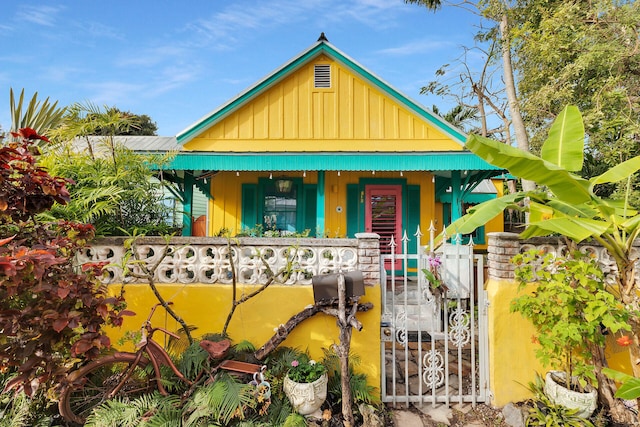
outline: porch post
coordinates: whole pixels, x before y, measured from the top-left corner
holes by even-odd
[[[325,227],[325,171],[317,171],[317,195],[316,204],[316,237],[323,238]]]
[[[192,232],[192,216],[193,194],[193,190],[195,182],[193,174],[189,171],[185,171],[183,186],[183,221],[182,236],[191,236]]]
[[[451,186],[452,190],[451,211],[451,222],[452,222],[458,219],[462,216],[462,195],[463,197],[461,186],[461,175],[460,171],[451,171]]]

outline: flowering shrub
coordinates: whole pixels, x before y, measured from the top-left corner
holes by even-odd
[[[534,282],[538,285],[532,292],[518,297],[512,301],[511,312],[518,312],[531,321],[537,332],[537,336],[532,337],[532,342],[539,344],[536,350],[536,355],[543,365],[563,370],[567,379],[576,376],[590,379],[594,384],[596,379],[592,362],[593,348],[603,348],[605,343],[604,331],[615,333],[619,331],[632,329],[628,323],[629,313],[621,303],[617,302],[612,294],[607,291],[607,286],[602,269],[595,259],[587,254],[576,251],[569,253],[566,257],[554,255],[543,251],[531,250],[513,257],[512,261],[516,266],[515,275],[520,284],[519,289],[524,290],[527,285]],[[619,338],[619,345],[630,344],[630,340]]]
[[[300,383],[310,383],[315,381],[321,377],[326,371],[325,366],[313,360],[296,360],[291,361],[291,367],[288,372],[288,376],[292,381]]]

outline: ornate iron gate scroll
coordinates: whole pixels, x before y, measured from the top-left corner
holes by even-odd
[[[391,403],[443,403],[447,404],[469,402],[473,404],[489,400],[488,362],[487,307],[484,286],[484,258],[473,253],[473,242],[463,245],[460,238],[453,242],[446,242],[434,253],[429,253],[420,244],[421,233],[419,227],[415,235],[415,248],[410,248],[406,230],[402,239],[403,251],[397,251],[397,242],[391,241],[391,255],[382,255],[381,266],[382,300],[381,335],[382,378],[381,391],[383,401]],[[386,271],[384,267],[398,260],[402,263],[402,269]],[[434,229],[433,224],[430,229],[430,247],[433,247]],[[434,275],[425,274],[423,270],[433,271]]]

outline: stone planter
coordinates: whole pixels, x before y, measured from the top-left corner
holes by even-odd
[[[570,390],[556,381],[564,382],[566,374],[560,371],[551,371],[546,374],[544,391],[548,398],[553,402],[564,406],[570,409],[579,409],[577,415],[584,418],[589,418],[597,407],[597,391],[590,386],[587,386],[587,391],[582,393]]]
[[[284,379],[283,388],[289,400],[296,411],[302,415],[310,415],[319,410],[326,398],[327,394],[327,388],[328,378],[326,372],[318,379],[311,383],[299,383],[292,381],[287,375]]]

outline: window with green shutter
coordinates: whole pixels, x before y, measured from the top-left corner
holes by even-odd
[[[259,225],[265,230],[272,230],[287,233],[301,233],[308,229],[313,233],[316,227],[316,212],[317,198],[315,184],[304,184],[300,178],[291,178],[283,177],[271,179],[261,177],[256,184],[249,183],[242,185],[242,214],[241,223],[243,229],[252,229]]]

